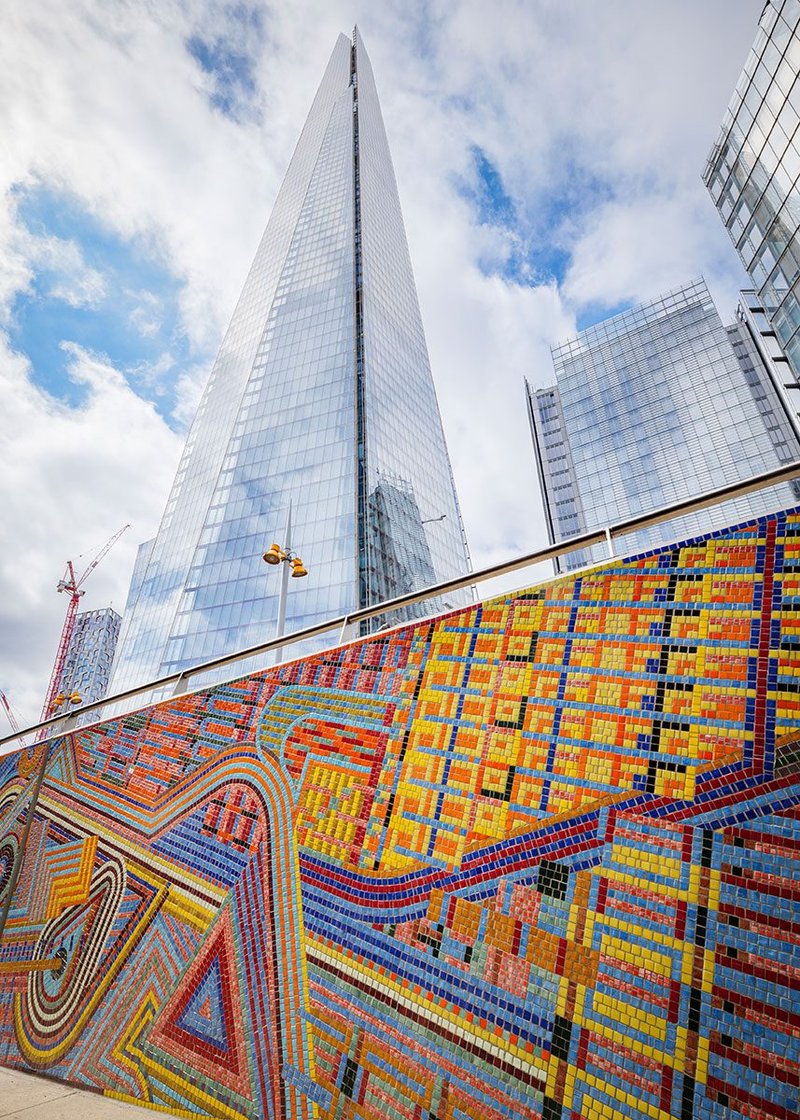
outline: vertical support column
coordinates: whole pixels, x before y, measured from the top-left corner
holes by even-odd
[[[283,637],[285,629],[286,610],[288,589],[289,563],[285,558],[281,565],[282,569],[277,622],[276,627],[276,638]],[[287,555],[291,555],[291,523],[292,509],[290,501],[287,517],[284,550]],[[276,663],[280,657],[280,649],[276,649],[275,654]]]

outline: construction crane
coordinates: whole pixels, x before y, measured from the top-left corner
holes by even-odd
[[[41,715],[41,720],[45,720],[64,705],[80,703],[81,697],[75,691],[66,697],[59,691],[67,653],[73,633],[79,601],[85,592],[82,588],[87,578],[130,526],[128,523],[110,538],[84,571],[80,577],[76,578],[73,562],[68,560],[64,577],[58,583],[56,588],[57,592],[66,592],[69,596],[65,620],[63,626],[53,669]]]
[[[0,705],[5,711],[7,720],[14,734],[18,734],[20,730],[19,720],[5,692],[0,688]],[[25,739],[20,739],[13,749],[18,749],[27,746]]]
[[[6,694],[1,688],[0,690],[0,704],[4,708],[8,722],[14,733],[18,733],[20,729],[18,721]]]

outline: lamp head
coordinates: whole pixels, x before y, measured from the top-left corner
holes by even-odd
[[[308,572],[304,566],[302,560],[296,556],[291,559],[292,572],[291,573],[292,578],[301,578],[307,576]]]
[[[279,565],[285,558],[285,554],[277,543],[273,543],[267,551],[263,555],[263,560],[270,565]]]
[[[73,691],[68,697],[70,704],[78,704],[82,702],[82,697],[77,691]]]

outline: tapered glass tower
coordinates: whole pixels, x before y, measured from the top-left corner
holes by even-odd
[[[336,43],[193,423],[156,539],[142,547],[129,598],[111,692],[270,638],[274,632],[280,580],[260,559],[271,540],[282,541],[291,508],[292,543],[309,568],[309,578],[294,582],[287,598],[288,631],[468,571],[466,546],[432,379],[393,170],[370,63],[357,29],[352,42],[342,35]]]

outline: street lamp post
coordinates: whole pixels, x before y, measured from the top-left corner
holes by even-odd
[[[288,513],[285,539],[286,543],[285,549],[274,542],[263,555],[263,560],[268,564],[273,566],[283,564],[279,597],[278,613],[275,637],[280,638],[284,633],[289,575],[293,578],[304,578],[308,573],[301,559],[291,548],[291,505]]]

